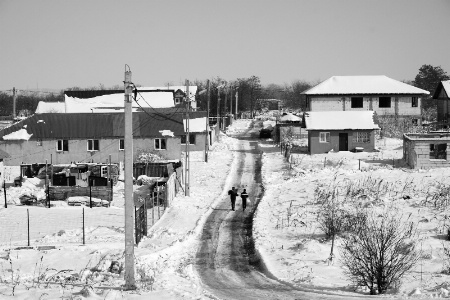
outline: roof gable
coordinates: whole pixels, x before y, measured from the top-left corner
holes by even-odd
[[[450,80],[446,80],[448,81],[441,81],[438,85],[433,95],[433,99],[450,99],[449,94],[450,96]]]
[[[356,95],[369,94],[411,94],[416,95],[425,94],[429,94],[429,92],[393,79],[383,75],[377,76],[334,76],[303,92],[301,94],[310,95],[345,95],[352,94]]]

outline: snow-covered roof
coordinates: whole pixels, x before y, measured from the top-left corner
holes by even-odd
[[[15,131],[3,136],[3,139],[6,140],[29,140],[30,138],[33,134],[30,134],[28,133],[26,128],[23,128],[16,131]]]
[[[280,121],[301,121],[301,117],[294,115],[291,113],[287,113],[287,114],[280,117]]]
[[[204,118],[194,118],[189,120],[189,132],[205,132],[206,130],[206,117],[202,117]],[[186,132],[186,119],[183,119],[184,129]]]
[[[175,92],[180,89],[183,93],[186,93],[186,87],[185,85],[183,86],[169,86],[149,87],[138,87],[138,89],[147,90],[171,90]],[[197,94],[198,87],[194,85],[190,85],[189,88],[189,94],[191,102],[191,108],[196,109],[197,107],[195,98],[196,92]]]
[[[450,97],[450,80],[446,80],[448,81],[441,81],[438,85],[434,93],[433,98],[434,99],[449,99]]]
[[[90,98],[82,98],[72,97],[66,94],[65,97],[65,113],[81,113],[92,112],[94,109],[97,112],[110,112],[111,109],[124,107],[124,93],[114,93],[112,94],[102,95]],[[175,105],[173,97],[173,93],[165,92],[143,92],[145,91],[137,93],[137,102],[132,103],[133,108],[144,107],[162,108],[169,107],[174,107]]]
[[[63,102],[49,102],[39,101],[38,105],[35,112],[36,114],[47,113],[64,113],[65,111],[65,103]]]
[[[378,75],[376,76],[334,76],[303,92],[301,94],[310,95],[334,95],[341,94],[345,95],[350,94],[428,94],[430,93],[427,91],[410,85],[393,79],[383,75]]]
[[[357,130],[379,129],[378,125],[374,123],[374,118],[373,120],[374,112],[372,111],[319,111],[315,112],[305,112],[305,118],[306,130],[342,130],[346,129]]]

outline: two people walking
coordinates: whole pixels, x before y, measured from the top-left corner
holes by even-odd
[[[228,195],[230,195],[231,205],[233,211],[235,211],[235,208],[236,198],[239,194],[238,195],[238,190],[233,187],[232,188],[232,189],[228,191]],[[245,211],[247,202],[248,195],[245,188],[243,191],[241,194],[242,204],[243,211]]]

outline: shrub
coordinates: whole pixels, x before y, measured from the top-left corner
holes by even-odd
[[[341,246],[341,258],[345,273],[355,285],[368,287],[371,295],[384,293],[391,287],[409,270],[415,265],[420,256],[413,239],[416,234],[415,227],[412,222],[403,221],[403,218],[393,213],[386,213],[380,216],[367,215],[364,222],[359,222],[354,231],[343,238]]]

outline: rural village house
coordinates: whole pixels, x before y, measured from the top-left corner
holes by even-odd
[[[4,166],[19,165],[23,163],[42,163],[46,160],[55,164],[61,164],[73,162],[105,162],[111,154],[111,163],[118,163],[124,160],[124,113],[48,113],[44,114],[36,114],[0,131],[0,148],[10,156],[4,159]],[[140,151],[155,153],[169,160],[181,160],[181,137],[185,134],[183,126],[183,117],[178,113],[164,119],[156,113],[136,112],[133,115],[133,132],[134,138],[133,149],[135,158]]]
[[[448,128],[450,123],[450,80],[445,81],[441,81],[438,85],[433,95],[433,99],[437,99],[437,118],[438,126],[442,128]]]
[[[334,76],[301,93],[306,95],[306,111],[374,111],[380,117],[386,117],[398,119],[409,119],[415,124],[420,125],[421,121],[421,98],[430,92],[390,78],[382,75],[383,76]]]
[[[373,151],[375,148],[375,138],[374,131],[380,129],[374,122],[374,111],[326,111],[322,112],[316,111],[313,112],[305,112],[304,117],[305,122],[308,133],[308,151],[312,154],[326,153],[330,151],[347,151],[351,150],[362,151]]]

